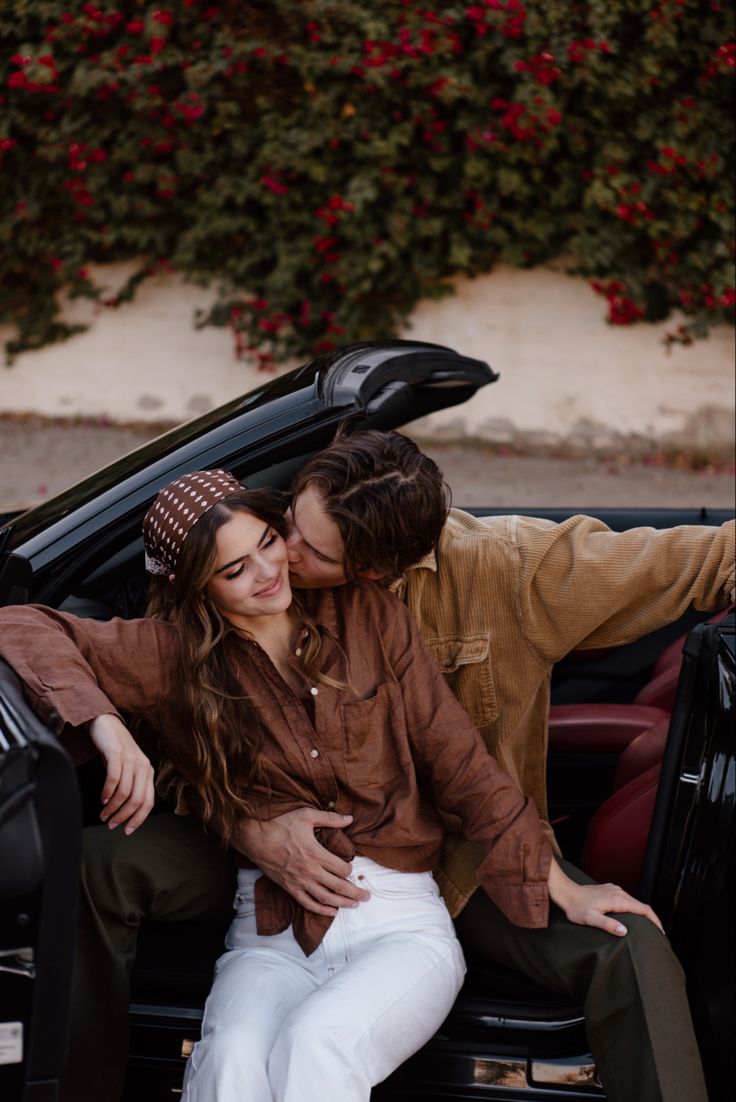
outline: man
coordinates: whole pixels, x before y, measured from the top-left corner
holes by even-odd
[[[617,646],[676,619],[687,607],[715,610],[734,598],[733,523],[722,528],[641,529],[616,535],[592,518],[574,518],[561,525],[507,516],[486,524],[456,510],[447,517],[445,486],[436,465],[400,435],[367,432],[342,437],[308,464],[295,482],[290,547],[292,584],[306,588],[341,584],[361,576],[393,584],[412,612],[449,683],[501,764],[546,817],[545,770],[549,676],[552,664],[573,648]],[[477,887],[473,871],[480,855],[449,825],[445,854],[437,876],[463,941],[488,957],[512,965],[543,984],[570,993],[584,1005],[590,1045],[611,1100],[705,1099],[699,1060],[686,1006],[682,973],[665,939],[648,919],[627,915],[625,938],[573,925],[555,911],[547,929],[531,931],[512,926]],[[124,1068],[128,976],[140,919],[212,918],[229,912],[233,875],[226,855],[189,819],[159,814],[129,838],[99,827],[86,832],[80,945],[67,1098],[94,1102],[117,1097]],[[243,823],[237,846],[306,906],[321,913],[359,904],[364,894],[345,880],[351,868],[319,846],[314,830],[342,825],[344,808],[304,809],[266,823]],[[130,823],[136,812],[128,801],[107,811],[109,825]],[[103,1022],[99,1013],[101,991],[108,995],[108,1011]]]

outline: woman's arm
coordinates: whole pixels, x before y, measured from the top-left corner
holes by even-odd
[[[107,773],[101,796],[103,808],[99,818],[112,829],[124,823],[124,834],[129,835],[145,821],[153,806],[155,796],[153,766],[118,716],[113,714],[103,714],[94,719],[88,727],[91,740],[105,762]]]
[[[58,735],[77,762],[87,759],[96,748],[106,762],[107,774],[102,794],[103,808],[101,818],[113,827],[125,822],[128,834],[147,817],[153,803],[152,766],[116,713],[118,708],[145,713],[159,701],[164,686],[171,683],[171,628],[155,620],[114,620],[107,622],[83,619],[38,606],[9,606],[0,610],[0,655],[14,668],[37,715]]]
[[[395,613],[395,630],[389,644],[391,662],[402,689],[410,739],[419,777],[431,787],[438,806],[461,815],[465,836],[481,845],[486,855],[475,872],[480,883],[510,921],[522,926],[537,927],[547,925],[549,899],[561,908],[572,923],[596,926],[620,937],[627,932],[618,920],[607,917],[611,911],[643,914],[662,929],[654,911],[614,885],[579,885],[567,876],[554,859],[533,802],[524,797],[486,749],[482,739],[445,684],[412,619],[402,608]]]
[[[568,877],[553,858],[550,866],[548,885],[550,898],[566,915],[570,922],[599,928],[616,936],[625,936],[627,928],[617,920],[609,917],[610,912],[639,914],[647,918],[664,933],[661,922],[651,907],[636,899],[615,884],[578,884]]]

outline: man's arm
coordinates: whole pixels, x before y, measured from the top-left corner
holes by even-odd
[[[352,821],[352,817],[303,807],[266,821],[244,819],[239,823],[232,840],[233,846],[251,860],[272,880],[282,887],[307,910],[318,914],[334,916],[338,907],[352,907],[369,898],[369,893],[348,881],[352,866],[327,850],[315,837],[315,831],[321,828],[342,829]]]
[[[594,518],[579,516],[553,526],[516,517],[516,543],[519,556],[518,605],[526,636],[547,663],[557,661],[571,650],[618,646],[632,641],[678,619],[689,607],[711,612],[733,603],[735,582],[735,526],[733,520],[719,527],[685,526],[662,530],[639,528],[617,533]]]

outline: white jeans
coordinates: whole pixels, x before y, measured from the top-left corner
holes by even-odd
[[[388,869],[360,856],[353,861],[352,879],[371,892],[371,899],[355,908],[341,908],[319,948],[306,958],[290,930],[271,937],[258,936],[255,923],[254,885],[260,871],[240,869],[235,904],[237,912],[226,938],[227,951],[216,963],[214,983],[205,1007],[201,1039],[187,1063],[183,1099],[191,1102],[368,1102],[372,1085],[381,1081],[430,1038],[446,1017],[462,985],[466,965],[449,916],[431,873],[406,873]]]

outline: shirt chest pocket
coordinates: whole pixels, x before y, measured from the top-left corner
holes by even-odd
[[[390,682],[379,686],[375,694],[371,698],[349,700],[340,705],[345,772],[348,783],[357,790],[386,786],[403,772],[400,746],[406,744],[403,706],[399,688]]]
[[[450,688],[476,727],[481,728],[492,724],[498,717],[499,711],[490,656],[490,641],[487,633],[467,637],[447,636],[427,640],[427,644]]]

